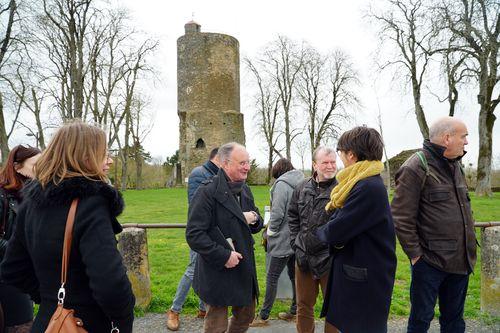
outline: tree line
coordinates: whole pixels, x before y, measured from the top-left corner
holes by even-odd
[[[500,3],[496,0],[381,0],[370,4],[366,11],[366,20],[377,28],[380,45],[374,64],[378,69],[378,73],[389,72],[393,74],[394,79],[407,84],[411,92],[414,113],[423,139],[428,139],[429,132],[422,94],[427,92],[437,97],[440,102],[448,104],[448,116],[454,116],[459,98],[464,91],[476,91],[479,137],[479,151],[477,164],[476,191],[477,196],[491,196],[491,184],[493,129],[496,118],[495,111],[500,99],[499,81]],[[360,106],[360,98],[355,94],[361,82],[349,55],[338,49],[323,55],[313,46],[291,40],[285,36],[280,36],[262,48],[258,55],[243,60],[252,75],[257,92],[254,98],[258,128],[266,140],[267,162],[269,171],[276,157],[290,157],[293,146],[304,163],[305,151],[311,152],[319,145],[335,138]],[[435,73],[443,80],[436,84]],[[379,113],[379,125],[381,130],[381,118]],[[446,91],[441,96],[437,91]]]
[[[27,135],[33,137],[40,148],[45,148],[47,136],[64,121],[77,117],[98,124],[108,131],[108,146],[116,154],[121,170],[120,184],[123,189],[127,187],[127,167],[131,158],[136,163],[137,181],[140,184],[142,164],[148,157],[141,144],[152,126],[147,107],[148,97],[141,83],[156,77],[154,70],[148,63],[158,46],[158,42],[135,29],[125,9],[116,7],[104,0],[0,0],[1,45],[0,50],[0,150],[3,162],[9,151],[9,142],[14,132],[26,131]]]

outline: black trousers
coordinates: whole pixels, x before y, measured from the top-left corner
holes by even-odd
[[[293,290],[293,297],[290,309],[290,313],[295,315],[297,308],[296,301],[295,278],[295,255],[285,257],[271,257],[266,280],[266,292],[263,306],[260,312],[261,319],[268,319],[276,297],[279,277],[286,266],[287,268],[287,272],[292,284]]]

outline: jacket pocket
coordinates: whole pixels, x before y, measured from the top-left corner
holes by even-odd
[[[345,277],[349,280],[359,282],[364,282],[368,280],[368,270],[367,268],[363,268],[352,266],[345,264],[344,263],[342,267],[343,269],[343,273]]]
[[[454,239],[431,239],[429,240],[428,241],[428,246],[429,250],[438,251],[452,251],[457,250],[458,244],[457,246],[457,241]]]
[[[434,202],[442,201],[450,199],[451,195],[449,191],[437,190],[439,191],[430,191],[429,194],[429,201]]]

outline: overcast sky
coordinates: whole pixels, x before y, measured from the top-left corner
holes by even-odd
[[[422,140],[413,111],[411,93],[402,79],[391,83],[390,75],[380,76],[375,75],[374,54],[378,44],[375,27],[370,24],[364,15],[369,2],[364,0],[352,1],[313,0],[305,1],[287,0],[221,1],[194,0],[174,1],[152,0],[119,0],[128,9],[135,27],[160,40],[160,47],[153,60],[160,73],[160,81],[149,88],[151,107],[155,114],[154,127],[145,142],[145,148],[155,156],[165,157],[173,154],[179,145],[177,106],[176,63],[176,39],[184,34],[184,24],[191,20],[194,13],[194,20],[201,25],[201,32],[214,32],[228,34],[238,39],[240,44],[240,58],[254,55],[265,45],[281,34],[298,41],[305,40],[321,51],[326,52],[340,47],[351,56],[360,76],[362,87],[357,91],[364,107],[356,115],[353,125],[366,124],[377,128],[378,103],[382,112],[384,137],[389,156],[393,156],[402,150],[421,146]],[[252,107],[250,78],[241,68],[241,111],[245,117],[245,127],[248,149],[252,157],[257,158],[261,165],[265,165],[264,140],[254,140],[256,131],[253,116],[255,111]],[[464,162],[476,164],[478,147],[477,120],[479,105],[474,103],[477,92],[473,91],[467,97],[463,95],[456,115],[467,123],[470,132],[468,152]],[[426,93],[423,102],[429,124],[438,117],[447,115],[448,103],[439,104],[434,96]],[[499,127],[497,123],[494,130],[494,160],[500,160],[500,146],[497,142],[500,134]]]

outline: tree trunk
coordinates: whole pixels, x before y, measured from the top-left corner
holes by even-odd
[[[5,123],[4,117],[3,106],[3,97],[1,91],[0,94],[0,148],[2,165],[6,160],[9,152],[8,139]]]
[[[477,196],[492,196],[491,185],[491,176],[492,154],[492,142],[493,128],[496,118],[494,114],[490,112],[489,105],[485,105],[484,101],[481,105],[478,124],[479,128],[479,150],[477,171],[476,188],[475,192]]]
[[[421,102],[421,97],[420,88],[416,80],[412,79],[412,86],[414,102],[415,113],[419,127],[421,133],[424,139],[429,139],[429,131],[427,123]]]
[[[136,168],[136,190],[141,190],[143,189],[142,184],[142,169],[143,163],[142,158],[140,155],[140,150],[138,153],[137,151],[135,156]],[[137,144],[136,149],[139,149],[140,145],[138,145]]]
[[[272,166],[273,160],[273,152],[271,147],[269,147],[268,158],[268,167],[266,179],[266,184],[270,184],[270,183],[272,176],[271,174],[273,165]]]
[[[43,128],[40,117],[41,109],[40,101],[37,96],[35,91],[33,88],[31,89],[34,106],[34,113],[37,131],[37,135],[36,139],[38,140],[38,146],[39,146],[42,151],[46,148],[45,143]]]
[[[286,158],[289,160],[291,160],[291,141],[290,124],[289,113],[287,110],[285,113],[285,131],[286,151]]]
[[[121,191],[125,191],[127,188],[127,177],[128,167],[127,169],[128,163],[128,158],[126,157],[124,157],[121,162],[121,180],[120,189]],[[125,153],[121,153],[124,154],[125,156]]]

